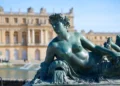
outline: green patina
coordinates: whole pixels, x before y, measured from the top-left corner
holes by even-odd
[[[110,70],[111,70],[115,69],[112,67],[119,64],[116,63],[118,63],[120,56],[120,52],[113,51],[105,47],[99,46],[92,43],[92,42],[85,38],[85,36],[77,32],[68,32],[69,26],[70,26],[69,21],[69,20],[65,15],[65,17],[60,14],[54,14],[49,16],[49,21],[57,35],[49,44],[47,48],[47,54],[45,60],[41,65],[41,69],[38,72],[35,77],[31,82],[31,84],[40,84],[47,81],[52,82],[55,84],[65,83],[69,83],[72,82],[68,80],[73,80],[73,84],[75,81],[76,83],[80,81],[80,79],[82,79],[86,80],[86,78],[92,79],[95,81],[99,81],[96,79],[100,76],[99,75],[107,76],[108,74],[108,70],[110,74],[111,73]],[[116,47],[116,44],[114,44],[114,48],[118,51],[120,50],[120,47]],[[105,62],[104,55],[109,61],[110,62]],[[109,39],[107,43],[107,46],[110,42],[111,44],[111,39]],[[67,80],[66,77],[69,77]],[[56,56],[56,61],[55,59]],[[58,70],[58,75],[57,73]]]

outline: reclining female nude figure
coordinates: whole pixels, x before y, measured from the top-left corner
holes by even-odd
[[[102,56],[105,55],[112,57],[112,62],[116,61],[116,58],[119,58],[120,54],[118,52],[112,51],[106,48],[99,46],[95,45],[90,41],[87,39],[81,34],[77,32],[68,32],[68,30],[70,26],[69,19],[66,17],[64,17],[60,14],[54,14],[49,17],[49,21],[53,28],[53,29],[57,35],[49,44],[47,48],[46,57],[43,65],[41,69],[42,71],[40,77],[40,78],[44,80],[47,76],[48,68],[50,65],[55,59],[55,56],[57,60],[66,61],[75,72],[79,75],[88,75],[94,72],[94,71],[97,67],[96,65],[102,60]]]

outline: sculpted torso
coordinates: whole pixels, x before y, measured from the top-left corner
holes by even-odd
[[[90,58],[89,55],[88,51],[87,51],[83,48],[81,43],[80,38],[81,37],[78,33],[74,32],[75,33],[70,33],[69,32],[70,36],[68,40],[59,40],[57,37],[54,39],[53,40],[51,43],[51,45],[53,48],[54,55],[55,55],[57,59],[59,59],[66,60],[73,68],[77,69],[78,72],[80,70],[78,69],[85,68],[83,69],[87,68],[92,67],[90,66],[94,64],[94,63],[93,61],[92,64],[88,64],[92,62],[89,62],[90,61],[89,58]],[[75,55],[78,60],[78,62],[75,61],[77,60],[72,59],[74,58],[69,55],[71,54]]]
[[[72,81],[72,83],[76,83],[76,81],[81,83],[81,79],[82,79],[88,82],[90,79],[90,82],[94,80],[98,82],[98,81],[102,74],[102,77],[106,77],[110,75],[110,77],[111,77],[110,73],[114,75],[114,74],[118,76],[118,73],[116,72],[116,68],[118,68],[119,64],[120,53],[120,49],[118,45],[116,45],[119,41],[120,40],[116,41],[116,44],[114,44],[110,39],[108,42],[105,42],[110,46],[112,46],[117,52],[111,50],[101,46],[97,45],[94,44],[90,41],[84,36],[78,32],[68,32],[71,28],[69,21],[69,20],[66,16],[59,14],[54,14],[50,16],[49,17],[49,22],[53,28],[57,36],[50,42],[47,48],[45,60],[42,64],[41,62],[41,67],[36,76],[37,78],[37,80],[33,79],[32,81],[38,82],[40,83],[42,82],[41,80],[46,81],[44,82],[49,81],[56,85],[61,83],[64,84],[68,83]],[[116,74],[112,71],[115,67],[115,70]],[[120,38],[118,35],[118,39]],[[41,84],[44,85],[44,83]]]
[[[50,63],[54,61],[55,57],[58,59],[63,60],[64,60],[77,72],[82,72],[80,71],[84,72],[84,71],[86,72],[92,69],[93,68],[95,68],[97,63],[102,59],[101,55],[103,54],[104,56],[104,54],[112,56],[115,56],[115,58],[117,54],[114,54],[114,52],[108,50],[100,46],[97,46],[95,45],[87,39],[82,35],[80,33],[74,32],[68,32],[68,28],[70,27],[70,23],[69,23],[67,18],[65,17],[60,16],[62,15],[56,14],[51,16],[50,15],[49,21],[53,28],[53,29],[57,35],[57,37],[52,40],[48,46],[47,50],[47,54],[45,59],[45,63],[48,65],[50,65]],[[90,50],[91,52],[89,53],[86,49]],[[100,54],[98,55],[95,54]]]
[[[46,72],[43,74],[46,75],[48,70],[49,65],[55,60],[55,56],[57,60],[62,60],[66,61],[66,64],[68,64],[70,69],[77,73],[79,75],[87,75],[95,72],[97,73],[100,66],[103,58],[103,57],[101,56],[106,55],[111,58],[112,56],[112,62],[111,62],[113,65],[115,61],[116,63],[116,59],[119,55],[119,54],[101,46],[98,46],[94,44],[87,39],[81,34],[77,32],[68,32],[68,30],[70,26],[69,19],[68,21],[67,17],[62,17],[62,15],[58,14],[54,14],[56,15],[52,15],[49,17],[49,21],[53,28],[53,29],[57,35],[49,44],[47,48],[46,56],[43,68],[45,70],[42,72]],[[116,49],[120,50],[117,48],[116,48]]]

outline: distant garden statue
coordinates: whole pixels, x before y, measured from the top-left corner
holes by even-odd
[[[34,78],[30,83],[30,85],[34,86],[38,86],[46,84],[74,84],[79,84],[85,82],[98,82],[98,83],[104,79],[115,78],[119,78],[120,76],[120,60],[119,62],[120,56],[120,47],[116,44],[114,44],[114,46],[115,50],[112,50],[109,48],[104,47],[95,45],[81,34],[77,32],[68,32],[68,30],[70,26],[69,19],[61,14],[53,14],[49,16],[49,21],[57,35],[49,44],[47,48],[46,57],[44,62],[42,63],[41,64],[41,69],[39,70],[38,71]],[[108,41],[108,43],[105,44],[109,47],[110,46]],[[109,43],[113,43],[114,42],[112,42]]]

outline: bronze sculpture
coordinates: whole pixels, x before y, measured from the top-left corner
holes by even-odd
[[[113,49],[117,52],[120,52],[120,48],[119,43],[120,45],[120,38],[118,34],[116,37],[116,43],[113,42],[111,37],[110,36],[107,40],[107,42],[105,42],[104,46],[109,49]]]
[[[85,77],[89,77],[95,80],[96,81],[98,81],[96,77],[99,77],[100,74],[105,74],[104,71],[109,70],[114,64],[115,66],[117,62],[120,57],[120,52],[116,52],[111,50],[104,47],[99,46],[95,45],[87,39],[81,34],[77,32],[68,32],[69,26],[70,26],[69,21],[69,20],[66,16],[64,17],[60,14],[54,14],[49,16],[49,21],[57,35],[49,44],[47,50],[47,52],[45,60],[41,65],[41,69],[40,69],[31,83],[41,83],[45,81],[45,82],[62,83],[69,83],[69,80],[73,80],[73,82],[79,82],[81,78],[85,79]],[[109,62],[107,64],[103,64],[103,56],[107,56],[108,60],[110,58]],[[38,81],[35,79],[39,79]],[[99,68],[104,67],[101,69]],[[117,48],[118,50],[120,49],[118,48]],[[106,65],[106,69],[105,67]],[[57,79],[58,78],[60,79]]]
[[[120,48],[120,35],[117,35],[116,38],[116,43]]]

